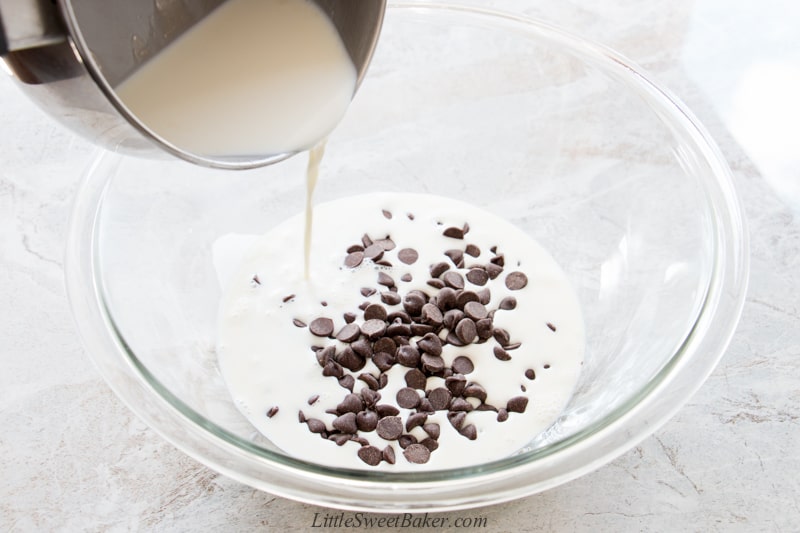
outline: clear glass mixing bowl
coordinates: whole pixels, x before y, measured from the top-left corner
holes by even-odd
[[[218,370],[214,346],[219,290],[212,260],[211,243],[226,233],[261,233],[304,208],[304,156],[268,168],[239,172],[203,169],[178,161],[149,161],[103,152],[91,167],[76,201],[67,255],[67,283],[74,313],[88,351],[115,392],[155,430],[197,460],[244,483],[282,496],[335,507],[391,511],[453,509],[503,501],[551,488],[596,468],[629,449],[664,423],[704,381],[724,352],[741,312],[748,273],[748,249],[741,211],[726,164],[705,131],[679,102],[616,53],[536,21],[458,6],[394,4],[387,13],[383,35],[370,70],[345,120],[330,139],[315,199],[323,201],[369,191],[425,192],[459,198],[509,219],[549,249],[577,289],[587,326],[587,357],[576,392],[559,420],[518,454],[475,467],[425,473],[382,473],[336,469],[295,460],[258,435],[234,406]]]

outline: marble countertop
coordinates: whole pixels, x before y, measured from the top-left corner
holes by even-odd
[[[624,455],[595,472],[547,492],[505,504],[438,516],[484,519],[487,531],[800,531],[800,195],[800,36],[800,5],[790,0],[679,0],[669,3],[616,0],[601,3],[516,0],[473,2],[547,19],[616,49],[644,67],[688,104],[717,140],[734,173],[749,221],[752,258],[750,287],[740,326],[723,360],[703,387],[669,423]],[[150,530],[290,531],[331,529],[317,527],[336,512],[271,496],[240,484],[210,470],[173,448],[135,417],[104,384],[79,342],[65,295],[62,258],[72,199],[95,148],[48,119],[4,76],[0,80],[0,429],[0,529],[7,531]]]

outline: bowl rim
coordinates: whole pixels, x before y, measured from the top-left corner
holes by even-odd
[[[640,391],[606,417],[583,430],[541,450],[472,467],[420,473],[392,473],[337,469],[300,461],[265,450],[234,437],[192,410],[155,379],[127,346],[105,305],[96,249],[103,198],[122,156],[101,151],[89,168],[74,202],[65,258],[65,282],[76,325],[88,354],[116,394],[143,420],[177,448],[215,470],[254,487],[291,499],[345,509],[388,512],[402,510],[432,511],[460,509],[510,500],[551,488],[596,469],[639,443],[669,420],[704,382],[725,352],[735,330],[744,304],[749,270],[749,244],[742,207],[735,190],[732,173],[713,139],[684,104],[620,54],[538,20],[499,11],[449,3],[397,2],[388,8],[426,12],[448,11],[489,18],[522,28],[539,39],[565,46],[571,54],[624,73],[660,103],[670,119],[686,133],[711,170],[703,184],[712,214],[715,260],[705,299],[693,329],[663,369]],[[661,400],[665,395],[673,399],[668,405]]]

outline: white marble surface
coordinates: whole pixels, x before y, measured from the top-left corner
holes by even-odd
[[[724,359],[709,380],[672,421],[634,449],[600,470],[551,491],[506,504],[439,516],[485,517],[488,531],[800,531],[800,233],[800,63],[800,6],[792,0],[745,1],[691,0],[646,3],[634,0],[602,2],[513,0],[486,2],[472,2],[543,17],[613,47],[642,65],[688,104],[713,134],[734,171],[749,221],[752,253],[751,285],[741,324]],[[128,411],[101,380],[77,339],[64,290],[62,256],[72,196],[94,149],[45,117],[4,77],[0,83],[0,412],[0,529],[8,531],[151,530],[293,531],[311,529],[328,511],[254,491],[205,468],[167,444]]]

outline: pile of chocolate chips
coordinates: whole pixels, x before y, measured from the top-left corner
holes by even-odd
[[[336,332],[332,318],[321,316],[307,324],[295,318],[295,326],[306,327],[317,337],[335,339],[346,345],[340,350],[334,345],[312,346],[324,376],[338,379],[341,386],[348,391],[338,405],[325,411],[336,416],[330,429],[323,421],[299,413],[299,421],[306,424],[310,431],[341,446],[352,439],[362,445],[357,454],[365,463],[374,466],[384,461],[394,465],[396,458],[392,445],[381,449],[370,444],[367,435],[374,431],[383,439],[397,442],[410,463],[426,463],[438,446],[439,424],[426,422],[429,414],[445,410],[450,423],[464,438],[477,439],[476,426],[466,423],[466,414],[472,410],[495,411],[498,423],[507,420],[511,412],[525,412],[528,400],[525,396],[514,397],[503,406],[486,404],[487,393],[483,385],[468,378],[474,367],[468,355],[457,356],[449,367],[441,356],[444,345],[463,346],[494,341],[493,353],[498,360],[507,361],[521,344],[513,341],[509,332],[492,324],[495,313],[514,310],[517,302],[514,297],[504,298],[495,310],[487,308],[492,294],[487,286],[500,277],[511,291],[526,287],[528,277],[521,271],[506,273],[504,255],[492,247],[493,256],[487,264],[465,263],[481,254],[474,244],[463,245],[469,226],[445,228],[442,234],[460,242],[462,247],[445,250],[443,260],[430,265],[428,284],[430,291],[412,290],[402,294],[388,271],[393,265],[388,256],[397,247],[391,238],[373,239],[367,235],[346,250],[344,268],[357,268],[368,259],[377,269],[376,287],[364,287],[359,290],[365,298],[379,293],[380,303],[365,301],[356,311],[344,313],[344,326]],[[396,394],[396,404],[412,413],[404,418],[394,405],[383,403],[380,391],[388,382],[387,371],[397,365],[405,366],[405,386]],[[420,257],[414,248],[402,248],[394,254],[401,263],[414,264]],[[444,378],[445,387],[427,388],[428,377]],[[377,376],[362,370],[370,359],[380,372]],[[427,437],[420,440],[409,432],[420,426]],[[353,392],[356,378],[366,384],[358,394]],[[527,379],[535,379],[533,368],[525,371]],[[316,395],[308,399],[310,406],[320,399]],[[404,275],[400,281],[411,281],[410,275]],[[383,215],[390,219],[392,214],[384,210]]]

